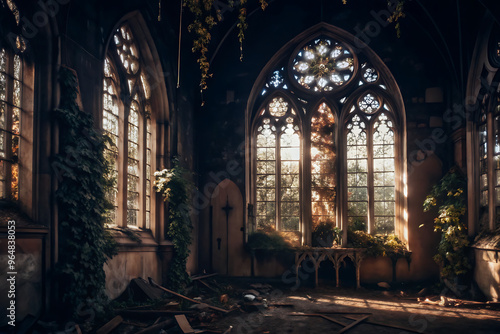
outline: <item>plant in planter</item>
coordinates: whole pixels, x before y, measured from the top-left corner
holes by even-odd
[[[434,220],[434,230],[442,233],[441,240],[438,247],[437,254],[433,257],[440,267],[440,274],[442,279],[447,283],[447,279],[456,281],[458,277],[465,277],[469,272],[471,268],[466,250],[469,243],[465,221],[466,203],[466,179],[462,174],[458,168],[453,168],[432,188],[423,205],[424,211],[428,211],[435,207],[438,207],[438,215]]]
[[[337,227],[331,222],[320,222],[315,228],[312,233],[312,247],[333,247],[333,245],[341,245],[341,241],[342,233],[341,229]]]

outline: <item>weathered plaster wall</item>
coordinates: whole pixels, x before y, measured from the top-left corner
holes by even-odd
[[[500,301],[500,250],[495,250],[477,249],[474,249],[475,258],[474,278],[482,292],[489,300]]]
[[[15,266],[15,296],[15,317],[16,321],[22,321],[26,316],[30,314],[35,316],[41,314],[44,305],[44,288],[43,283],[44,269],[43,265],[45,253],[42,239],[36,238],[23,238],[18,233],[16,241]],[[6,280],[12,276],[7,275],[8,261],[7,249],[8,244],[7,239],[2,237],[0,240],[0,266],[4,268],[0,274],[0,306],[6,316],[11,311],[6,311],[11,299],[7,297],[10,290],[10,283]],[[10,319],[4,316],[0,320],[0,327],[7,324]]]

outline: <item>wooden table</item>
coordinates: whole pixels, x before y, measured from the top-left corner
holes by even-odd
[[[314,265],[315,271],[315,285],[318,286],[318,270],[322,261],[326,260],[330,260],[333,264],[336,274],[336,287],[340,287],[339,270],[346,257],[350,258],[354,264],[356,271],[356,287],[360,289],[360,266],[365,254],[366,249],[362,248],[335,248],[313,247],[303,247],[295,249],[295,258],[296,280],[297,284],[299,280],[299,273],[298,275],[299,268],[308,257]]]

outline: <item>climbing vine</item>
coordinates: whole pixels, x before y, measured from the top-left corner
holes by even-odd
[[[467,186],[465,178],[457,168],[453,168],[432,188],[423,205],[424,211],[428,211],[435,207],[438,207],[438,215],[434,220],[434,231],[441,231],[441,239],[434,260],[439,264],[441,271],[441,277],[444,279],[451,279],[468,273],[471,268],[466,252],[466,249],[469,244],[467,229],[465,222],[466,202],[466,194],[464,190]]]
[[[192,52],[198,54],[197,62],[199,66],[201,74],[200,83],[200,91],[207,90],[207,81],[213,75],[210,71],[210,64],[207,57],[212,36],[210,32],[215,25],[222,20],[222,15],[220,9],[214,5],[215,0],[183,0],[183,7],[187,7],[193,17],[192,22],[188,26],[188,31],[195,35],[192,48]],[[228,0],[227,3],[230,8],[234,8],[238,5],[238,14],[236,27],[238,28],[238,37],[240,52],[240,61],[243,61],[243,42],[245,38],[245,32],[248,28],[247,17],[247,8],[248,0]],[[400,37],[400,19],[405,17],[404,10],[404,5],[407,0],[388,0],[388,8],[391,12],[391,16],[387,20],[392,23],[395,23],[395,27],[398,37]],[[264,11],[268,6],[267,0],[258,0],[260,8]],[[348,0],[341,0],[345,6]],[[396,5],[393,1],[397,1]]]
[[[60,107],[54,111],[59,122],[60,134],[60,152],[55,158],[53,166],[59,181],[56,195],[59,213],[59,255],[58,272],[64,310],[73,313],[85,303],[96,300],[99,305],[104,299],[105,276],[103,264],[116,253],[116,244],[110,234],[104,229],[105,213],[111,206],[105,195],[112,183],[104,177],[110,168],[103,154],[106,139],[95,130],[92,117],[89,113],[82,112],[77,104],[78,84],[75,72],[63,66],[59,73],[61,93]]]
[[[154,173],[156,179],[155,183],[156,191],[161,194],[168,203],[168,210],[169,224],[167,230],[167,234],[173,243],[174,251],[174,255],[169,268],[167,279],[167,283],[170,288],[177,291],[181,291],[189,281],[189,277],[186,271],[186,267],[187,259],[190,253],[189,247],[191,243],[191,235],[192,225],[189,214],[189,194],[193,187],[189,179],[189,172],[182,167],[177,159],[174,159],[173,168],[160,170]]]

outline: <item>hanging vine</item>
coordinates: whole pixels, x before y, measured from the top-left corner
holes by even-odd
[[[188,31],[195,35],[192,48],[192,52],[198,54],[197,62],[201,71],[200,86],[201,93],[207,89],[207,80],[213,76],[210,72],[210,64],[208,60],[208,54],[210,42],[212,37],[210,32],[215,25],[222,20],[222,16],[218,6],[214,6],[215,0],[183,0],[182,6],[188,8],[193,17],[193,21],[188,26]],[[228,0],[228,5],[231,9],[238,5],[238,14],[236,27],[238,28],[238,37],[240,52],[240,61],[243,61],[243,42],[245,38],[245,33],[248,27],[247,18],[248,12],[247,10],[248,0]],[[386,21],[395,24],[397,36],[400,37],[400,19],[405,17],[404,10],[404,5],[407,0],[398,0],[394,6],[394,0],[388,0],[388,8],[392,14]],[[267,0],[258,0],[258,4],[263,11],[269,6]],[[341,0],[345,6],[348,0]]]

